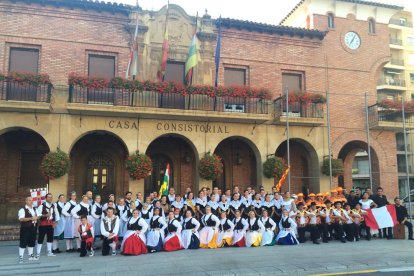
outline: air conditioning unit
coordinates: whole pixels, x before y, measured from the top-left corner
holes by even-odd
[[[245,111],[245,105],[243,104],[224,104],[224,111],[229,112],[235,112],[244,113]]]

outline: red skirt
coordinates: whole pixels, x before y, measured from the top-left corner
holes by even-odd
[[[125,255],[136,255],[145,254],[147,253],[147,249],[146,245],[141,239],[138,235],[132,234],[134,235],[129,236],[124,242],[123,253]]]
[[[242,238],[242,239],[235,243],[234,246],[237,247],[244,247],[246,246],[245,239],[246,238]]]
[[[167,241],[165,242],[164,247],[164,251],[175,251],[183,249],[181,246],[180,240],[179,239],[177,235],[175,235],[175,236],[171,238]]]

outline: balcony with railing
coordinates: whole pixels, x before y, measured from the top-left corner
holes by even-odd
[[[52,89],[52,84],[39,84],[27,82],[18,81],[7,79],[2,79],[0,82],[0,109],[4,110],[8,110],[12,111],[24,109],[31,109],[39,111],[50,112],[50,104]]]
[[[403,44],[403,43],[402,39],[394,38],[390,38],[389,42],[391,45],[402,46]]]
[[[369,106],[368,110],[369,120],[369,127],[373,129],[385,130],[400,131],[403,129],[403,117],[402,111],[396,108],[392,108],[382,107],[376,103],[375,105]],[[405,124],[407,129],[414,129],[414,114],[411,110],[410,112],[405,112]]]
[[[404,66],[404,60],[402,59],[398,59],[393,58],[390,60],[390,64],[392,65],[399,66]]]
[[[405,20],[393,19],[392,18],[389,22],[389,24],[394,25],[405,27],[411,28],[413,27],[413,23]]]
[[[386,89],[389,90],[407,90],[405,80],[401,78],[393,77],[386,75],[388,76],[383,76],[380,78],[379,79],[377,85],[377,89],[380,90]]]
[[[277,122],[282,123],[286,123],[287,119],[291,125],[310,125],[314,126],[323,125],[325,122],[324,107],[324,103],[306,102],[292,102],[286,103],[286,99],[284,97],[280,97],[274,101],[274,118]]]
[[[70,112],[75,113],[79,111],[83,113],[98,113],[111,111],[125,115],[138,114],[150,117],[172,117],[176,116],[207,117],[212,120],[222,120],[223,117],[231,121],[244,121],[248,120],[263,121],[269,121],[269,101],[261,98],[236,97],[226,96],[213,96],[197,94],[184,94],[167,92],[145,91],[130,89],[104,88],[88,88],[75,85],[69,85],[69,91],[68,108]]]

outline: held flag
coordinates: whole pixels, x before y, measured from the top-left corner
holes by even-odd
[[[159,194],[160,198],[162,195],[168,195],[169,184],[170,172],[170,166],[168,162],[167,164],[164,176],[163,182],[160,188]]]
[[[281,178],[276,186],[276,191],[279,192],[281,187],[285,181],[287,177],[290,170],[290,167],[288,167],[285,171]]]
[[[48,188],[46,187],[47,188],[42,188],[30,189],[30,195],[33,201],[33,207],[37,207],[44,203],[46,199],[46,195],[48,192]]]
[[[367,226],[374,230],[379,229],[390,227],[393,227],[398,223],[396,215],[396,210],[394,205],[388,205],[381,207],[367,210],[367,213],[364,218]]]

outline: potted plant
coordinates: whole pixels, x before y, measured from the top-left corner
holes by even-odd
[[[46,154],[43,158],[40,167],[40,169],[43,175],[49,179],[55,179],[60,177],[68,173],[71,164],[69,155],[65,152],[64,152],[59,149],[55,150],[57,151],[53,151]]]
[[[272,156],[267,159],[263,164],[263,173],[266,178],[275,178],[280,179],[286,170],[288,166],[282,158],[274,156]]]
[[[142,179],[151,174],[153,168],[152,165],[152,161],[150,157],[148,155],[139,153],[138,149],[136,151],[128,156],[125,163],[126,164],[126,168],[131,178],[135,180],[139,180]]]
[[[199,174],[201,178],[208,180],[216,180],[223,172],[223,165],[221,157],[215,154],[212,154],[209,152],[204,155],[204,157],[200,159],[199,170]]]

